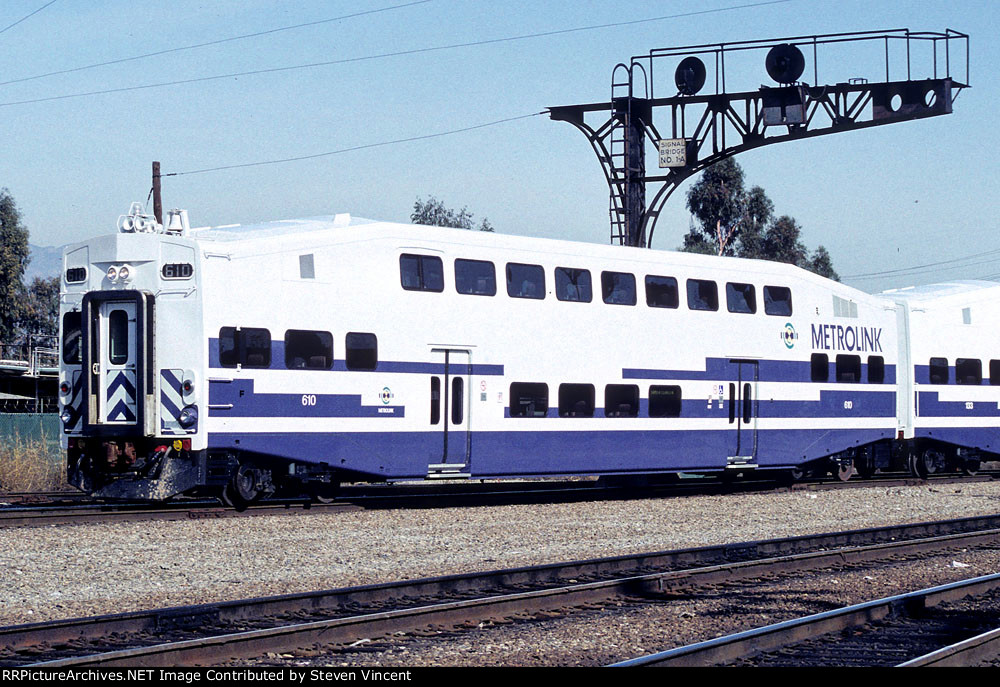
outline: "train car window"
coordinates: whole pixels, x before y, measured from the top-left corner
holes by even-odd
[[[755,288],[752,284],[732,283],[726,283],[727,308],[729,312],[752,314],[756,313],[756,307]]]
[[[816,382],[826,382],[829,378],[829,359],[827,354],[819,354],[813,353],[810,361],[811,373],[811,381]]]
[[[441,386],[441,379],[435,376],[431,378],[431,405],[430,424],[435,425],[440,424],[440,414],[441,410],[440,406]]]
[[[989,367],[989,383],[992,385],[1000,385],[1000,360],[990,360]]]
[[[681,416],[682,402],[681,386],[666,386],[654,385],[650,386],[649,399],[649,417],[677,417]]]
[[[451,420],[453,425],[462,425],[464,418],[464,378],[456,376],[452,378],[452,394],[451,398],[452,404],[452,409]]]
[[[109,357],[110,364],[119,365],[126,363],[129,357],[128,344],[129,339],[128,334],[128,315],[126,311],[122,310],[113,310],[108,317]]]
[[[242,348],[240,358],[243,366],[250,368],[269,368],[271,363],[271,333],[266,329],[244,328],[240,330]]]
[[[443,277],[443,264],[441,259],[435,256],[408,254],[401,254],[400,259],[400,274],[402,287],[407,290],[442,292],[444,288]]]
[[[884,382],[885,374],[885,369],[884,358],[881,356],[868,356],[868,366],[867,379],[868,383],[880,384]]]
[[[982,382],[982,363],[980,359],[966,359],[958,358],[955,365],[956,373],[956,383],[966,385],[980,385]]]
[[[581,302],[592,302],[592,283],[590,270],[558,267],[555,270],[555,283],[557,299],[562,301]]]
[[[368,333],[361,333],[351,332],[346,335],[346,367],[350,370],[376,370],[378,361],[378,347],[376,334]]]
[[[610,384],[605,386],[605,394],[604,411],[605,417],[637,417],[639,413],[639,387],[635,385],[628,385]]]
[[[792,308],[792,297],[790,288],[777,286],[764,286],[763,290],[764,298],[765,312],[767,315],[782,316],[791,316],[793,311]]]
[[[496,283],[495,268],[493,262],[465,259],[455,259],[455,281],[456,289],[460,294],[495,296],[496,292]]]
[[[593,417],[595,404],[595,387],[591,384],[576,384],[568,383],[559,385],[558,395],[559,407],[558,411],[560,417]]]
[[[835,360],[836,380],[838,382],[856,383],[861,381],[861,358],[857,355],[837,355]]]
[[[752,417],[752,391],[750,383],[744,383],[743,388],[743,395],[742,399],[743,405],[743,416],[742,420],[744,425],[750,424]]]
[[[648,307],[678,308],[679,304],[679,294],[677,282],[675,278],[671,277],[651,275],[646,275],[645,280],[646,301]]]
[[[617,304],[634,306],[637,302],[635,275],[628,273],[610,272],[604,271],[601,276],[603,299],[606,304]]]
[[[287,330],[284,337],[285,359],[285,366],[289,369],[331,369],[333,362],[333,340],[331,332],[321,331],[297,330]]]
[[[239,362],[239,353],[237,343],[237,331],[235,327],[221,327],[219,337],[219,362],[224,367],[236,367]]]
[[[687,294],[688,306],[690,310],[713,311],[719,310],[719,304],[717,284],[713,281],[709,280],[687,279]]]
[[[546,417],[548,409],[548,388],[546,383],[515,383],[510,384],[510,404],[509,408],[511,417]]]
[[[930,384],[949,384],[949,368],[947,358],[931,358],[929,362],[929,377]]]
[[[509,296],[514,298],[545,299],[545,280],[544,269],[538,265],[514,263],[508,263],[506,267],[507,291]]]
[[[82,316],[81,312],[67,312],[63,318],[62,356],[64,364],[79,364],[81,360]]]

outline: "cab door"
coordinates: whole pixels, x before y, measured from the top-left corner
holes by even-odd
[[[98,388],[104,390],[98,394],[98,421],[103,424],[135,424],[138,410],[137,378],[137,330],[136,305],[134,301],[126,302],[107,301],[100,304],[97,326],[98,344],[96,348],[99,353]]]
[[[85,435],[151,435],[152,428],[148,426],[146,408],[155,410],[150,396],[154,388],[151,372],[153,368],[152,344],[153,296],[137,291],[102,291],[88,293],[83,300],[82,331],[85,408]]]

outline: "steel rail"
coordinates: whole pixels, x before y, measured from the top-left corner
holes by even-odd
[[[709,666],[724,664],[759,653],[775,650],[829,633],[863,625],[895,615],[911,615],[925,608],[944,602],[986,593],[1000,588],[1000,574],[993,574],[876,600],[779,623],[612,664],[613,667],[663,666],[680,667]]]
[[[668,591],[747,579],[774,572],[788,572],[820,568],[833,564],[854,563],[935,550],[988,544],[1000,541],[1000,528],[986,531],[947,535],[902,542],[882,543],[867,547],[857,546],[691,569],[649,573],[466,600],[441,602],[384,612],[368,613],[328,620],[308,622],[70,658],[38,664],[48,666],[185,665],[252,657],[268,652],[287,651],[319,644],[343,644],[360,638],[419,630],[430,625],[451,626],[493,618],[535,613],[601,601],[624,595],[655,596]],[[370,593],[389,590],[399,597],[442,594],[434,579],[398,586],[378,585],[365,589]],[[561,572],[562,576],[587,574],[586,566],[606,562],[608,558],[590,562],[575,562]],[[454,576],[446,581],[451,586],[457,582],[468,591],[473,590],[472,577]],[[520,579],[540,571],[526,568],[510,576]],[[422,583],[422,587],[404,592],[407,586]],[[9,646],[14,636],[0,637]],[[560,566],[545,566],[550,573]]]
[[[924,667],[928,666],[943,667],[964,667],[972,665],[981,660],[992,658],[1000,655],[1000,627],[943,648],[900,664],[896,667]]]

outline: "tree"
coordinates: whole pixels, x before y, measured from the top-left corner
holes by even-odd
[[[760,243],[763,231],[773,212],[773,204],[760,186],[754,186],[749,191],[745,190],[743,169],[731,158],[727,158],[707,169],[688,192],[687,206],[698,223],[692,225],[684,241],[685,250],[702,253],[713,252],[718,255],[753,257],[760,251]]]
[[[832,258],[824,247],[820,246],[810,257],[800,238],[801,229],[795,219],[786,215],[774,219],[774,205],[760,186],[754,186],[746,191],[743,169],[731,158],[727,158],[706,169],[700,178],[688,191],[687,206],[692,215],[692,221],[681,250],[688,252],[771,260],[793,264],[835,280],[839,278],[832,265]]]
[[[21,317],[24,288],[22,281],[24,271],[29,259],[28,230],[22,226],[20,213],[13,198],[7,189],[3,187],[0,191],[0,342],[13,342],[17,337],[19,321]]]
[[[414,205],[414,209],[410,216],[411,221],[416,224],[450,227],[465,229],[474,229],[473,215],[464,207],[457,212],[444,206],[443,202],[432,196],[425,202],[418,198]],[[492,232],[495,230],[485,216],[479,227],[479,231]]]
[[[60,278],[56,276],[46,279],[35,277],[28,289],[24,300],[19,324],[23,340],[27,341],[27,337],[38,335],[54,336],[58,334],[58,321]]]

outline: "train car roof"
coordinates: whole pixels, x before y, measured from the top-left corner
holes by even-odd
[[[1000,283],[991,281],[979,280],[958,280],[949,282],[906,287],[884,291],[880,295],[898,301],[923,302],[936,301],[948,299],[966,299],[972,296],[987,296],[984,292],[995,289],[1000,289]]]

